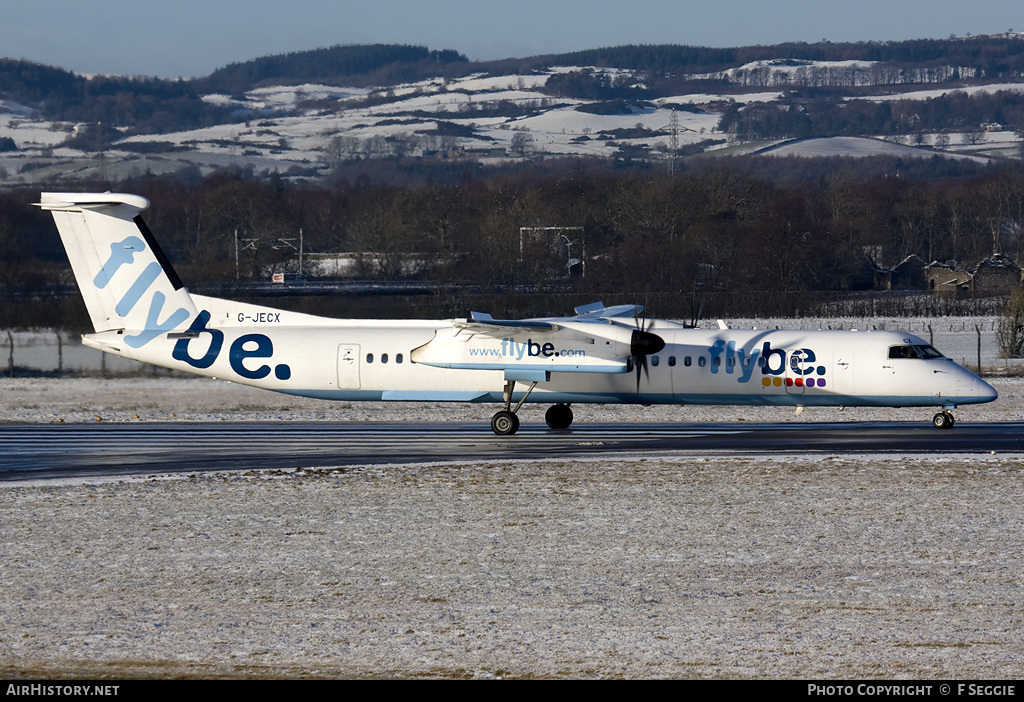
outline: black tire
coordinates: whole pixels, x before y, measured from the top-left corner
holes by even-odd
[[[937,429],[950,429],[953,425],[953,420],[952,415],[948,414],[945,412],[939,412],[933,416],[933,427]]]
[[[516,433],[520,424],[518,417],[510,411],[502,410],[493,415],[491,422],[492,431],[497,435],[502,436],[512,435]]]
[[[558,430],[562,430],[566,429],[572,424],[573,418],[573,414],[568,404],[557,404],[550,407],[545,414],[545,419],[547,424],[551,429]]]

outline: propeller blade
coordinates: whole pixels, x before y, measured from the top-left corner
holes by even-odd
[[[634,364],[636,371],[636,391],[639,392],[641,377],[641,372],[645,376],[649,378],[649,374],[647,362],[647,357],[644,355],[636,355]]]
[[[639,312],[644,308],[635,308],[634,319],[636,327],[631,336],[630,351],[630,361],[636,372],[636,392],[639,393],[640,388],[641,376],[649,378],[649,372],[647,360],[648,355],[660,352],[665,346],[664,340],[656,334],[647,331],[649,320],[645,317],[640,317]]]

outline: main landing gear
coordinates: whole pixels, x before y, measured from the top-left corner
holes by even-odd
[[[505,409],[494,414],[491,421],[492,432],[500,436],[512,435],[518,431],[520,424],[517,413],[529,395],[538,383],[534,381],[514,409],[511,408],[512,395],[515,385],[515,380],[506,380],[503,395]]]
[[[505,409],[494,414],[491,420],[492,431],[497,435],[502,436],[513,435],[519,430],[520,422],[517,413],[538,382],[533,382],[515,407],[510,406],[515,385],[515,381],[510,380],[505,383],[503,395]],[[546,422],[550,428],[557,430],[567,429],[573,421],[573,414],[568,403],[558,403],[548,409],[545,415]]]
[[[559,403],[552,406],[546,411],[545,418],[546,423],[551,429],[558,430],[563,430],[568,428],[571,424],[573,420],[573,414],[568,404]]]
[[[952,413],[949,409],[947,409],[935,414],[932,421],[934,428],[939,429],[951,429],[955,424],[955,419]]]

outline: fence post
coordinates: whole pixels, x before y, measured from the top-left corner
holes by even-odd
[[[982,373],[981,360],[981,330],[980,325],[976,324],[975,326],[977,334],[977,364],[978,372],[979,377]]]

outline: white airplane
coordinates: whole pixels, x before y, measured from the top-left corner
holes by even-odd
[[[135,360],[289,394],[330,400],[502,402],[505,406],[492,417],[491,428],[498,435],[513,435],[519,427],[518,411],[524,402],[551,403],[545,418],[551,429],[567,429],[573,421],[572,404],[594,403],[789,406],[818,406],[941,407],[932,420],[936,428],[952,428],[955,406],[994,401],[998,392],[976,375],[942,355],[922,339],[902,332],[693,329],[672,321],[639,319],[640,307],[592,305],[576,308],[575,316],[503,321],[481,313],[450,320],[337,320],[191,294],[184,287],[139,215],[150,203],[138,194],[43,193],[39,206],[53,214],[96,333],[82,335],[85,345]]]

